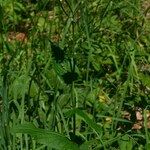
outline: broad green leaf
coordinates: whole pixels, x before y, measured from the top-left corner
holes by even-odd
[[[31,135],[34,139],[38,141],[39,143],[44,144],[52,148],[54,148],[60,150],[79,150],[79,147],[74,143],[69,140],[69,139],[62,135],[56,132],[52,132],[48,130],[36,128],[33,124],[29,123],[26,124],[18,125],[13,128],[12,131],[14,133],[22,133]]]
[[[89,118],[89,117],[86,113],[81,110],[77,109],[71,109],[73,110],[69,110],[66,114],[67,115],[73,116],[71,115],[76,114],[79,116],[93,129],[99,134],[101,134],[102,129],[101,126],[100,126],[94,122],[93,121],[93,120]]]
[[[30,77],[28,75],[24,74],[22,75],[18,77],[17,76],[13,83],[11,89],[13,94],[15,98],[19,97],[19,98],[23,96],[21,95],[23,95],[28,91],[28,87],[30,79]]]
[[[45,18],[41,17],[38,19],[38,21],[37,25],[41,28],[43,28],[43,27],[45,23]]]
[[[130,139],[128,135],[124,135],[119,141],[119,146],[121,150],[132,150],[133,146],[132,140]]]

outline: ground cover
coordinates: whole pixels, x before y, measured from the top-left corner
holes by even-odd
[[[45,0],[41,1],[35,0],[0,0],[0,149],[9,150],[50,150],[54,149],[63,150],[105,150],[109,149],[116,150],[150,150],[149,132],[150,124],[150,108],[149,104],[150,96],[150,30],[149,26],[150,22],[149,16],[150,8],[149,2],[137,0],[132,1],[108,0]]]

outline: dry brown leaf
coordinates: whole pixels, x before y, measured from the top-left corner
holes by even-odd
[[[134,130],[140,130],[142,127],[142,122],[140,121],[136,123],[132,126],[133,131]]]
[[[10,42],[15,40],[16,41],[23,42],[27,42],[27,35],[25,33],[21,32],[10,32],[8,36],[8,41]]]
[[[25,33],[18,33],[16,36],[16,40],[22,42],[26,42],[27,41],[27,37]]]
[[[143,119],[142,112],[140,111],[136,111],[136,117],[137,121],[141,121]]]
[[[58,34],[54,35],[51,37],[51,39],[52,41],[56,43],[58,43],[60,40],[60,35]]]

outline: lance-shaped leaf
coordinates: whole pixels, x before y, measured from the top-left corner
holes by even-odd
[[[58,150],[79,150],[79,149],[78,145],[70,141],[69,139],[62,135],[56,132],[48,131],[50,130],[36,128],[33,124],[27,123],[28,124],[23,124],[15,126],[12,130],[13,133],[22,133],[31,135],[34,139],[38,141],[39,143],[44,144],[52,148],[54,148]]]

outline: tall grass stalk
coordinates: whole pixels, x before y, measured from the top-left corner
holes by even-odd
[[[143,11],[138,0],[132,2],[128,0],[123,1],[101,0],[88,1],[84,0],[75,1],[62,0],[29,1],[5,0],[0,3],[0,91],[0,149],[4,150],[29,149],[43,150],[46,149],[74,150],[103,149],[118,149],[125,147],[139,149],[139,146],[149,150],[149,130],[147,125],[149,121],[147,118],[149,91],[150,84],[148,79],[149,75],[149,50],[149,21],[144,18],[148,13],[149,9]],[[135,108],[144,109],[144,135],[142,130],[133,130],[132,124],[136,123]],[[26,41],[21,41],[20,35],[25,35]],[[126,118],[125,111],[129,114]]]

